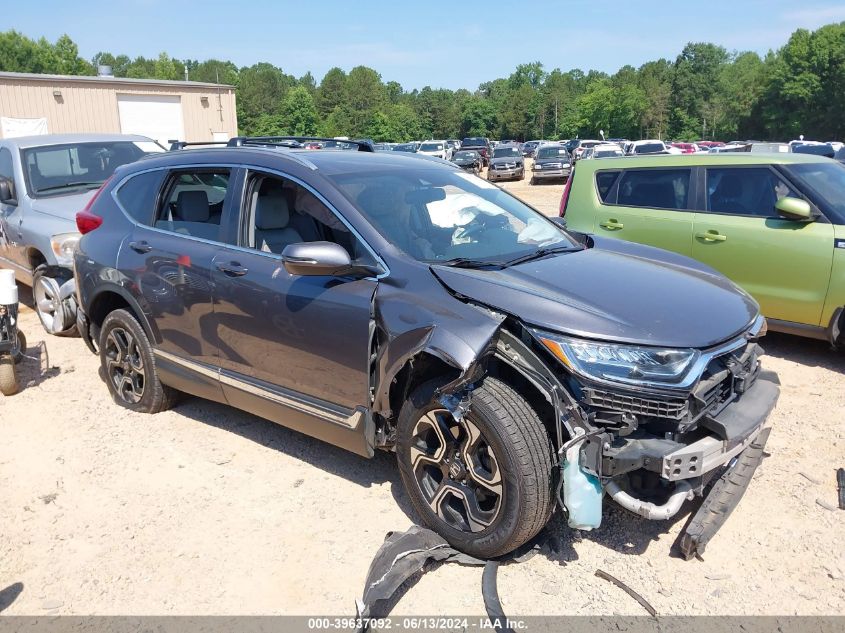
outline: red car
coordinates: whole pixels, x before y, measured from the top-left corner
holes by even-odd
[[[685,154],[689,154],[694,153],[698,150],[695,145],[691,143],[677,142],[679,143],[671,143],[671,146],[681,150]]]

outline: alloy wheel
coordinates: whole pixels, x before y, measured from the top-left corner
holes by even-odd
[[[452,528],[465,532],[479,532],[491,526],[498,516],[503,504],[504,488],[497,459],[491,447],[476,425],[466,417],[458,421],[446,409],[435,409],[424,414],[414,426],[410,449],[411,465],[419,489],[432,511]]]
[[[55,280],[50,277],[40,276],[37,281],[34,288],[34,299],[36,308],[40,319],[44,327],[49,333],[54,334],[62,331],[64,324],[64,310],[60,296],[59,286]]]
[[[140,348],[134,336],[128,331],[121,327],[116,327],[108,333],[104,351],[107,365],[106,369],[108,377],[120,398],[126,402],[132,404],[139,402],[144,395],[145,379],[145,369]]]

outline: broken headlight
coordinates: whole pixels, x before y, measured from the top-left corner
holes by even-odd
[[[649,385],[663,387],[685,388],[698,377],[690,375],[700,355],[699,350],[662,348],[591,341],[536,330],[532,332],[542,344],[573,373],[586,378],[603,382],[613,382],[634,385]]]

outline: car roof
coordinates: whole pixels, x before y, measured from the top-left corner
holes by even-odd
[[[805,154],[775,153],[728,152],[716,154],[696,154],[678,155],[666,154],[629,157],[621,157],[618,163],[614,163],[615,167],[633,168],[642,167],[667,167],[741,165],[778,164],[817,163],[824,162],[831,159],[819,156]],[[606,169],[607,163],[594,164],[593,169]],[[579,163],[578,169],[587,168],[591,162]]]
[[[191,165],[225,165],[252,164],[269,167],[287,164],[294,164],[318,171],[328,175],[378,170],[405,169],[412,167],[420,170],[425,160],[434,168],[437,164],[453,169],[453,164],[438,158],[420,156],[399,152],[369,152],[350,150],[305,150],[281,148],[242,146],[244,147],[204,148],[187,151],[183,150],[170,151],[152,155],[126,166],[130,171],[133,167],[142,165],[144,169],[161,166],[165,167]]]
[[[17,137],[1,139],[4,144],[21,148],[25,148],[92,142],[115,142],[120,141],[131,142],[135,141],[142,142],[154,142],[153,139],[138,135],[112,134],[49,134],[47,135],[40,135]]]

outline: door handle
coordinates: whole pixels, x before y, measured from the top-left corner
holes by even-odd
[[[609,219],[599,224],[600,227],[610,230],[618,230],[623,228],[624,224],[615,219]]]
[[[148,242],[144,241],[134,241],[127,243],[130,248],[138,253],[143,254],[148,253],[152,250],[152,246]]]
[[[239,277],[247,274],[248,268],[242,266],[237,262],[216,262],[216,268],[228,276],[233,277]]]
[[[704,241],[711,242],[723,242],[727,240],[727,236],[719,233],[717,230],[709,230],[704,233],[696,233],[696,237]]]

